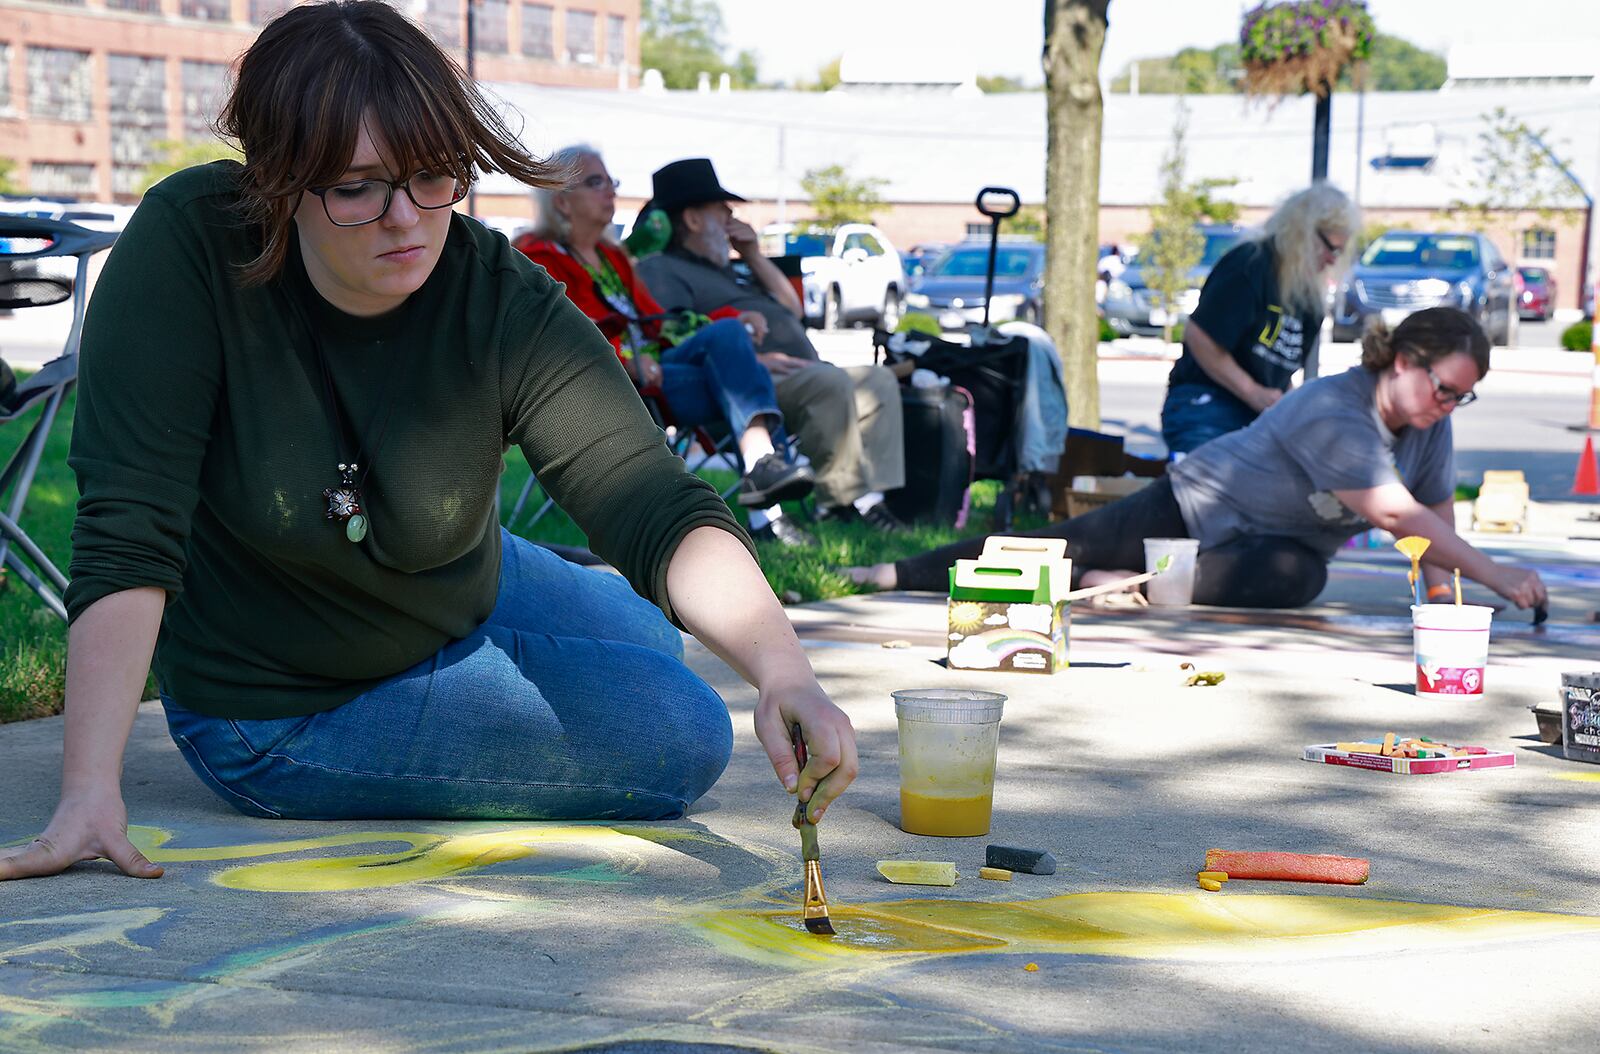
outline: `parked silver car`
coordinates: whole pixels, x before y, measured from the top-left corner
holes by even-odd
[[[810,325],[832,330],[856,322],[872,322],[892,330],[901,316],[906,279],[899,253],[882,230],[869,224],[850,223],[831,229],[770,226],[763,231],[765,253],[777,256],[799,256],[805,322]]]

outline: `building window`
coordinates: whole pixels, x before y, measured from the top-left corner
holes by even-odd
[[[168,138],[166,119],[166,79],[164,59],[114,53],[107,56],[111,154],[113,163],[118,165],[141,166],[156,160],[161,152],[156,144]]]
[[[1555,260],[1556,256],[1556,234],[1554,230],[1534,228],[1522,232],[1522,258],[1529,259]]]
[[[183,135],[186,140],[205,140],[214,137],[211,124],[220,110],[225,94],[228,68],[225,64],[183,60],[181,66],[181,81],[183,126]]]
[[[250,0],[249,7],[249,18],[252,23],[258,25],[263,25],[287,11],[293,4],[293,0]]]
[[[30,166],[29,188],[31,193],[41,196],[85,197],[95,195],[95,169],[92,164],[74,163],[33,162]]]
[[[12,103],[10,79],[11,81],[12,50],[9,43],[0,43],[0,112],[10,112]]]
[[[114,162],[112,166],[112,192],[115,197],[136,197],[141,194],[148,170],[144,164],[123,164]]]
[[[485,54],[506,54],[508,50],[509,32],[509,5],[507,0],[481,0],[475,6],[475,27],[474,49]]]
[[[620,67],[626,65],[625,44],[625,17],[618,15],[608,15],[606,25],[606,37],[605,60],[608,65]]]
[[[231,19],[230,0],[181,0],[179,10],[182,17],[199,20],[214,21],[227,21]]]
[[[521,50],[525,56],[542,59],[554,59],[555,55],[553,27],[553,8],[546,4],[525,3],[522,7]]]
[[[425,0],[423,19],[424,27],[439,45],[446,47],[457,47],[461,45],[465,14],[460,0]]]
[[[597,19],[595,12],[569,9],[566,13],[565,42],[566,59],[570,62],[581,64],[594,64],[596,60],[596,41]]]
[[[119,10],[149,14],[160,14],[160,0],[105,0],[105,4],[108,9]]]
[[[86,121],[90,120],[92,92],[91,57],[89,52],[64,49],[29,47],[27,56],[28,102],[31,117],[69,121]]]

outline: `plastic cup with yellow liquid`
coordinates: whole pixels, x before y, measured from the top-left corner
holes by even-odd
[[[925,689],[893,691],[899,730],[901,829],[912,834],[953,837],[986,835],[990,828],[999,725],[1006,696],[999,693],[960,689]]]

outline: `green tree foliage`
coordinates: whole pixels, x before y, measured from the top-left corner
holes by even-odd
[[[1400,38],[1379,33],[1375,36],[1365,72],[1365,85],[1368,90],[1385,91],[1433,91],[1441,87],[1446,80],[1447,66],[1443,56],[1427,51]],[[1349,70],[1341,77],[1336,89],[1347,91],[1355,88]]]
[[[1238,44],[1228,43],[1208,49],[1186,48],[1171,56],[1136,60],[1111,81],[1111,92],[1125,93],[1131,90],[1131,71],[1134,64],[1139,67],[1139,91],[1150,94],[1212,94],[1236,91],[1240,70]]]
[[[1477,149],[1472,152],[1477,166],[1467,185],[1466,196],[1451,203],[1446,214],[1480,229],[1489,225],[1497,213],[1514,210],[1531,210],[1544,220],[1559,218],[1570,223],[1576,216],[1579,198],[1571,182],[1561,169],[1565,165],[1540,144],[1548,142],[1549,128],[1533,128],[1500,107],[1482,117]]]
[[[1041,85],[1028,85],[1019,77],[1004,75],[979,75],[976,79],[976,83],[979,89],[987,94],[1013,93],[1043,90]]]
[[[819,226],[834,227],[847,222],[871,223],[876,209],[884,205],[878,191],[888,184],[888,180],[874,177],[852,179],[841,164],[806,170],[800,181],[802,191],[811,200],[815,221]]]
[[[1196,226],[1203,219],[1200,194],[1185,179],[1188,108],[1180,104],[1173,129],[1171,143],[1161,165],[1161,198],[1151,209],[1152,230],[1148,245],[1140,252],[1146,286],[1156,295],[1168,318],[1164,328],[1165,340],[1172,341],[1173,317],[1180,296],[1189,288],[1191,271],[1202,259],[1205,239]]]
[[[1003,221],[1002,233],[1008,235],[1025,236],[1041,242],[1045,241],[1048,229],[1048,218],[1046,210],[1043,205],[1023,205],[1013,217]]]
[[[244,156],[231,145],[218,140],[184,141],[168,140],[155,144],[162,154],[162,159],[147,165],[138,191],[141,195],[163,179],[180,170],[213,161],[228,159],[242,161]]]
[[[827,91],[837,86],[841,79],[840,73],[842,62],[842,55],[833,59],[819,68],[816,80],[811,82],[801,82],[796,85],[799,90],[816,91]]]
[[[673,89],[694,89],[697,85],[700,72],[708,73],[714,81],[727,72],[734,87],[742,89],[758,87],[759,81],[754,52],[742,51],[730,62],[724,58],[724,27],[721,9],[716,0],[643,0],[641,7],[641,66],[660,70],[666,87]]]
[[[10,158],[0,157],[0,194],[21,194],[20,188],[16,182],[15,177],[16,162]]]
[[[1240,47],[1235,43],[1225,43],[1209,49],[1185,48],[1174,55],[1138,60],[1140,93],[1157,94],[1214,94],[1240,91]],[[1402,39],[1380,33],[1374,37],[1371,54],[1365,65],[1365,86],[1370,91],[1437,90],[1447,78],[1444,56],[1424,50]],[[1112,93],[1128,93],[1132,63],[1110,82]],[[1344,72],[1335,88],[1339,91],[1355,90],[1350,71]]]

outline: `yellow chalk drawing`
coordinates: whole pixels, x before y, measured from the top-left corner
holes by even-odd
[[[830,913],[839,936],[823,940],[805,933],[794,911],[718,912],[693,920],[714,945],[740,956],[770,963],[800,966],[857,961],[866,956],[991,952],[1037,955],[1046,953],[1214,961],[1306,959],[1358,952],[1461,946],[1573,933],[1600,934],[1600,918],[1329,896],[1103,892],[1066,895],[1033,901],[995,902],[915,900],[836,907]]]
[[[1552,774],[1553,778],[1566,781],[1581,782],[1600,782],[1600,772],[1565,772]]]
[[[220,872],[212,881],[226,888],[262,892],[328,892],[374,889],[463,875],[560,846],[563,861],[572,860],[574,869],[589,880],[607,880],[643,871],[649,854],[670,852],[650,840],[603,826],[545,825],[474,831],[464,825],[461,833],[446,834],[391,831],[354,832],[313,838],[210,847],[168,847],[173,833],[159,828],[132,826],[128,836],[154,863],[171,863],[236,860],[373,844],[402,843],[405,849],[338,856],[321,856],[238,866]]]

